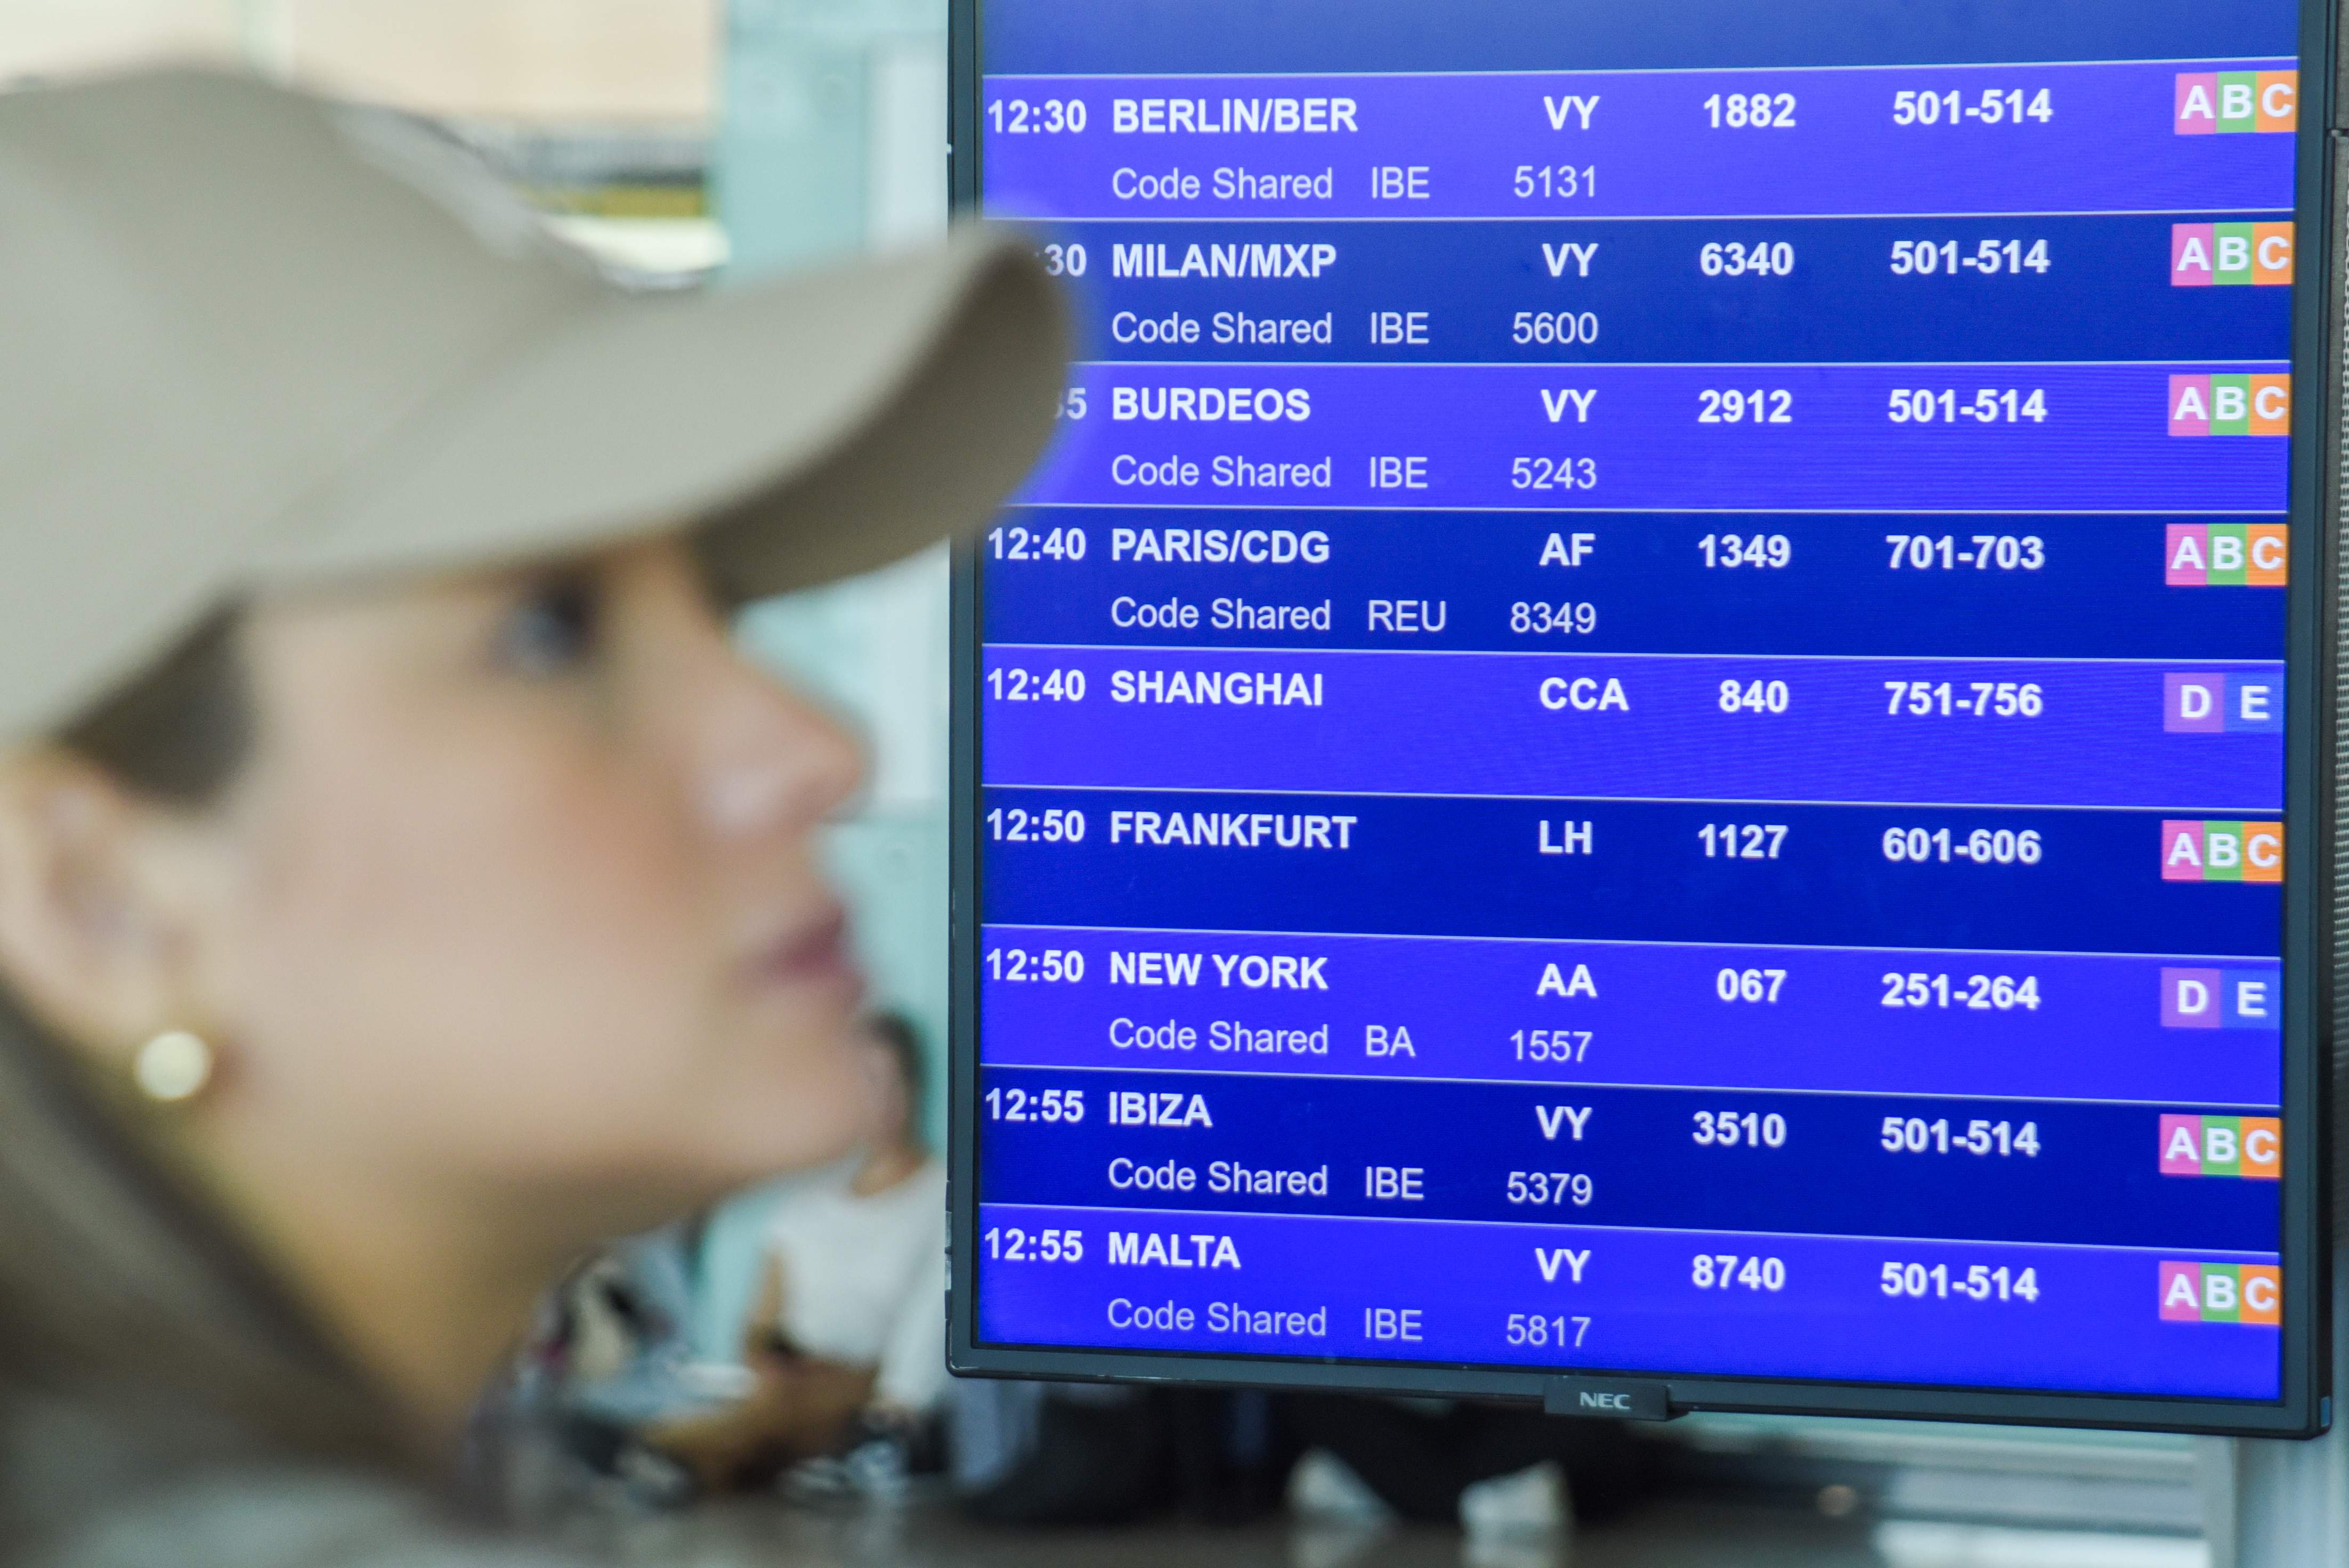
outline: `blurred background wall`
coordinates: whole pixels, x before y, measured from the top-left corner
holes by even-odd
[[[8,0],[0,5],[0,84],[78,75],[158,57],[212,59],[420,115],[471,145],[543,208],[558,232],[595,251],[622,281],[642,287],[719,286],[853,252],[915,242],[943,230],[947,207],[944,0]],[[942,1147],[947,934],[947,574],[940,551],[849,583],[750,607],[738,628],[747,652],[824,696],[868,738],[871,783],[856,812],[831,836],[835,875],[854,907],[874,1001],[914,1018],[932,1057],[926,1126]],[[781,1185],[741,1196],[712,1217],[696,1336],[711,1356],[733,1354],[768,1212]]]
[[[10,0],[0,11],[0,77],[76,73],[147,57],[199,55],[245,61],[348,94],[432,114],[542,121],[708,122],[717,99],[716,62],[723,23],[721,0]]]

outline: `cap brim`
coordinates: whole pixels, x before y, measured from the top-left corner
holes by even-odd
[[[974,224],[934,249],[771,284],[686,296],[622,299],[582,294],[583,305],[504,349],[485,345],[482,372],[375,451],[282,530],[255,570],[273,584],[525,562],[697,527],[721,587],[742,598],[788,591],[875,567],[984,520],[1020,480],[1050,438],[1065,380],[1070,335],[1064,304],[1030,249],[1005,232]]]

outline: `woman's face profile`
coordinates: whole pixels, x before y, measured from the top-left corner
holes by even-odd
[[[258,713],[258,745],[217,826],[222,892],[207,903],[205,1006],[228,1054],[209,1140],[280,1167],[241,1173],[253,1182],[354,1170],[381,1181],[531,1194],[590,1227],[652,1221],[752,1175],[833,1157],[855,1134],[860,1088],[852,1043],[861,991],[839,908],[819,871],[817,830],[858,785],[858,751],[834,723],[738,657],[683,546],[624,549],[575,567],[264,603],[250,615],[244,650]]]

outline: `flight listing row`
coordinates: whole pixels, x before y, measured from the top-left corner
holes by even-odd
[[[2279,1242],[2283,1139],[2276,1112],[2088,1101],[1963,1100],[1843,1093],[1505,1084],[982,1067],[978,1088],[979,1185],[988,1201],[1243,1212],[1333,1213],[1454,1220],[2274,1251]]]
[[[2274,960],[2199,954],[2140,955],[1333,935],[989,925],[979,934],[978,969],[982,1060],[994,1065],[1533,1083],[1864,1091],[1881,1094],[2273,1106],[2281,1101],[2282,973]]]
[[[2283,361],[2202,364],[1805,366],[1080,364],[1064,396],[1060,439],[1017,499],[1032,503],[1420,508],[2278,512],[2284,505],[2292,386]]]
[[[1993,516],[1649,514],[1558,520],[1512,512],[1383,512],[1303,517],[1279,511],[1016,509],[980,539],[982,634],[993,644],[1947,655],[2273,660],[2283,646],[2289,527],[2276,521]]]
[[[2274,1253],[1704,1232],[1164,1212],[1145,1212],[985,1201],[978,1214],[978,1335],[982,1343],[1514,1367],[1556,1371],[1805,1378],[2092,1390],[2125,1395],[2267,1399],[2280,1387],[2282,1274]]]
[[[1417,225],[1277,223],[1158,224],[1090,220],[1050,226],[1037,236],[1046,267],[1074,283],[1091,356],[1106,359],[1503,361],[1930,361],[1971,358],[1991,341],[2008,360],[2208,359],[2288,354],[2295,238],[2289,217],[2223,211],[2216,214],[2032,215],[1990,220],[1567,221],[1533,224],[1468,221]]]
[[[978,677],[984,731],[980,776],[987,784],[1317,792],[2133,807],[2204,813],[2272,813],[2282,810],[2284,665],[2276,662],[2185,671],[2158,663],[1612,655],[997,646],[986,650]]]
[[[2274,956],[2280,950],[2285,828],[2277,819],[2172,818],[2158,810],[1195,792],[987,788],[978,802],[983,923],[1830,946]]]
[[[987,77],[981,89],[982,174],[989,211],[1018,216],[1416,218],[2164,211],[2290,207],[2299,85],[2292,60],[2268,60],[1713,71],[1526,72],[1288,77]]]

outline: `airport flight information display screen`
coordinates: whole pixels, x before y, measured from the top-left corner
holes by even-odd
[[[1052,453],[975,549],[968,660],[976,1061],[958,1110],[971,1153],[957,1268],[971,1349],[1057,1350],[1300,1364],[1599,1375],[1796,1386],[1854,1386],[2271,1404],[2287,1400],[2286,780],[2300,9],[2132,0],[2050,7],[1850,0],[1811,5],[1153,0],[1130,5],[985,0],[967,96],[980,209],[1026,223],[1080,304],[1082,342]]]

